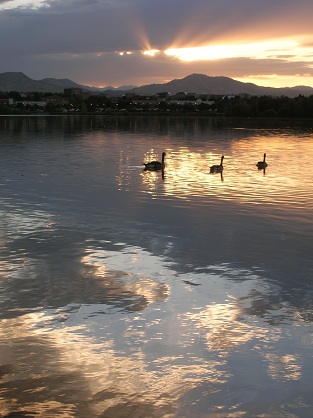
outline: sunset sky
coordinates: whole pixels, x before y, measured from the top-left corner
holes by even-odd
[[[67,78],[80,84],[98,87],[163,83],[195,73],[211,76],[226,76],[240,81],[275,87],[305,85],[313,87],[313,0],[112,0],[0,0],[0,72],[22,72],[32,79],[55,78]]]

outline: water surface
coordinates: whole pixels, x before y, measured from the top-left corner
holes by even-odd
[[[19,413],[23,416],[62,417],[261,417],[311,417],[313,413],[312,396],[312,319],[313,185],[313,125],[293,122],[161,117],[0,117],[0,324],[2,337],[0,347],[0,409],[4,417]],[[167,154],[165,172],[145,172],[142,163],[160,157],[164,150]],[[209,174],[210,165],[220,163],[221,155],[225,156],[223,174]],[[268,166],[265,171],[255,167],[266,151]]]

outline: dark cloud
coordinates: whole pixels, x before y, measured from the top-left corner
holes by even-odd
[[[234,68],[228,67],[226,60],[193,62],[185,63],[161,54],[153,59],[144,57],[138,52],[132,55],[120,57],[114,51],[138,51],[151,48],[162,50],[172,47],[179,47],[222,44],[235,42],[246,43],[274,40],[277,36],[281,39],[303,39],[306,48],[311,48],[313,4],[311,0],[300,0],[296,2],[289,0],[262,1],[256,0],[192,0],[47,0],[41,4],[45,6],[38,9],[25,8],[0,10],[0,39],[5,41],[0,42],[0,72],[9,71],[21,71],[33,78],[55,77],[60,78],[67,77],[81,83],[114,84],[145,84],[149,81],[156,82],[166,79],[178,78],[192,72],[202,72],[210,75],[223,75],[238,77],[261,72],[284,74],[295,71],[300,74],[304,72],[308,73],[310,69],[305,62],[293,63],[286,59],[289,52],[284,53],[285,59],[264,60],[269,67],[262,65],[263,61],[245,59],[232,61]],[[10,3],[0,0],[0,4],[9,7]],[[243,68],[248,64],[249,71]]]

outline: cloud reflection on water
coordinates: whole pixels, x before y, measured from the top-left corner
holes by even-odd
[[[293,356],[280,345],[283,330],[270,324],[256,312],[249,312],[256,290],[259,300],[267,301],[267,295],[277,290],[263,279],[248,271],[233,271],[230,266],[208,266],[207,270],[198,273],[178,274],[162,259],[154,256],[139,248],[126,247],[123,251],[112,251],[101,249],[101,242],[87,242],[86,253],[80,262],[92,267],[93,275],[88,277],[85,286],[103,286],[115,295],[117,305],[126,295],[143,297],[147,301],[126,313],[100,303],[74,305],[57,309],[45,309],[1,322],[2,335],[7,335],[1,349],[1,356],[7,364],[15,364],[18,369],[4,377],[5,389],[2,404],[3,410],[10,411],[19,408],[33,412],[38,411],[45,413],[52,411],[60,416],[64,413],[69,417],[87,413],[91,416],[123,416],[128,413],[138,416],[176,417],[181,400],[201,384],[203,393],[209,397],[231,384],[233,378],[234,356],[252,350],[255,361],[248,371],[243,372],[241,384],[251,375],[261,373],[265,367],[272,381],[300,380],[303,372],[300,353]],[[238,406],[228,399],[219,405],[220,413],[237,410]],[[12,397],[17,398],[16,404],[12,404],[7,400]],[[195,280],[200,286],[189,286]],[[28,380],[30,371],[34,380]],[[241,274],[246,280],[238,280]],[[28,389],[23,386],[26,379]],[[23,400],[28,393],[28,401]]]
[[[130,247],[123,251],[118,252],[110,251],[97,247],[93,247],[91,242],[86,249],[86,255],[81,259],[81,263],[93,268],[93,276],[101,279],[101,282],[97,281],[98,285],[102,286],[107,290],[107,294],[115,294],[117,299],[123,295],[134,298],[136,294],[143,304],[142,309],[151,303],[164,301],[169,295],[170,289],[168,285],[158,281],[163,278],[164,273],[158,269],[158,258],[140,249]],[[157,281],[144,275],[151,273],[154,268],[154,275],[160,276]]]

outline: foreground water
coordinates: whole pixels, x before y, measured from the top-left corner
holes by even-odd
[[[0,410],[3,416],[78,417],[176,417],[187,418],[220,417],[313,417],[312,311],[313,233],[313,124],[219,120],[189,118],[19,117],[0,117],[0,380]],[[144,172],[142,163],[154,157],[160,158],[163,150],[167,152],[165,173]],[[225,157],[223,175],[209,173],[209,166],[219,163],[222,153]],[[255,166],[266,151],[268,166],[264,172]]]

